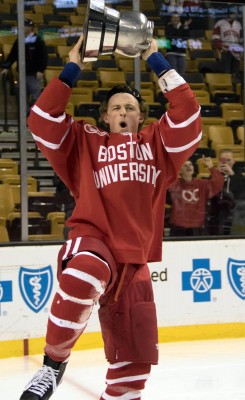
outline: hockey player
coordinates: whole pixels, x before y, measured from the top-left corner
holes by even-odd
[[[143,57],[159,78],[159,84],[170,103],[170,108],[160,120],[138,131],[139,125],[143,123],[144,115],[141,111],[142,98],[138,92],[126,86],[117,86],[108,93],[108,107],[104,115],[105,123],[110,127],[110,133],[82,121],[75,121],[65,113],[65,107],[83,65],[79,53],[83,38],[81,37],[69,54],[70,62],[66,64],[59,78],[54,78],[45,89],[32,109],[28,122],[37,145],[49,161],[58,175],[73,194],[76,203],[74,211],[68,222],[70,228],[68,241],[62,246],[58,256],[58,272],[59,288],[54,297],[48,320],[44,361],[43,366],[26,387],[20,399],[27,400],[49,399],[61,380],[73,346],[86,327],[95,301],[100,303],[99,314],[106,356],[109,366],[106,378],[107,386],[100,399],[106,400],[121,399],[141,399],[141,392],[150,373],[151,365],[158,363],[158,339],[156,313],[150,276],[147,262],[161,260],[165,196],[167,187],[176,179],[179,169],[185,160],[189,158],[197,146],[201,136],[200,108],[194,95],[185,81],[168,63],[158,51],[157,42],[153,39],[149,49],[143,53]]]

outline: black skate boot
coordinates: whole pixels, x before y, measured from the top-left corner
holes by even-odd
[[[48,400],[61,382],[67,363],[68,362],[57,362],[53,360],[46,355],[45,354],[43,365],[41,369],[36,373],[26,387],[19,400]]]

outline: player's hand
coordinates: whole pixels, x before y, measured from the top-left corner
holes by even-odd
[[[218,166],[219,171],[223,174],[226,175],[232,176],[234,175],[234,171],[233,170],[227,163],[221,162],[220,162]]]
[[[39,71],[36,73],[36,77],[38,80],[42,80],[43,78],[43,73]]]
[[[83,41],[83,34],[82,34],[79,39],[78,41],[72,49],[70,50],[69,55],[69,61],[72,62],[76,63],[80,68],[82,70],[86,68],[86,63],[82,62],[81,57],[80,51]]]
[[[1,75],[6,75],[8,73],[8,69],[5,68],[1,70]]]
[[[156,40],[157,39],[152,39],[150,46],[147,50],[142,53],[142,58],[146,61],[151,54],[155,52],[158,52],[158,44]]]
[[[203,156],[202,161],[203,159],[203,163],[207,168],[211,169],[213,166],[213,162],[211,157],[207,157]]]

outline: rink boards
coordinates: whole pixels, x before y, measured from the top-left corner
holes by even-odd
[[[228,240],[179,241],[163,242],[163,261],[149,264],[157,309],[160,342],[216,338],[239,337],[245,337],[245,264],[244,239],[226,239]],[[0,247],[0,358],[28,354],[42,353],[49,308],[54,294],[57,288],[56,273],[56,258],[60,245],[31,245],[29,246]],[[76,349],[83,349],[94,348],[103,346],[97,312],[98,307],[96,304],[86,330],[76,345]]]

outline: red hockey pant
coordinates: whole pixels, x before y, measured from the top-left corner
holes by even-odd
[[[69,260],[59,279],[59,288],[53,300],[50,312],[47,331],[45,353],[58,362],[68,359],[73,346],[86,327],[95,301],[100,300],[100,319],[105,346],[106,357],[110,363],[107,375],[107,387],[101,398],[105,400],[120,399],[141,399],[140,394],[150,373],[151,364],[157,363],[157,330],[151,282],[147,265],[138,269],[130,265],[126,271],[119,293],[117,290],[121,275],[119,267],[119,275],[117,283],[108,293],[104,294],[111,279],[111,271],[108,263],[92,252],[82,251]],[[125,307],[126,311],[117,324],[116,333],[111,322],[116,323],[115,314],[121,313]],[[119,298],[115,301],[116,292]],[[119,347],[115,344],[119,342]],[[150,344],[147,348],[146,343]],[[134,307],[137,302],[138,306]],[[136,322],[132,323],[131,319]]]

